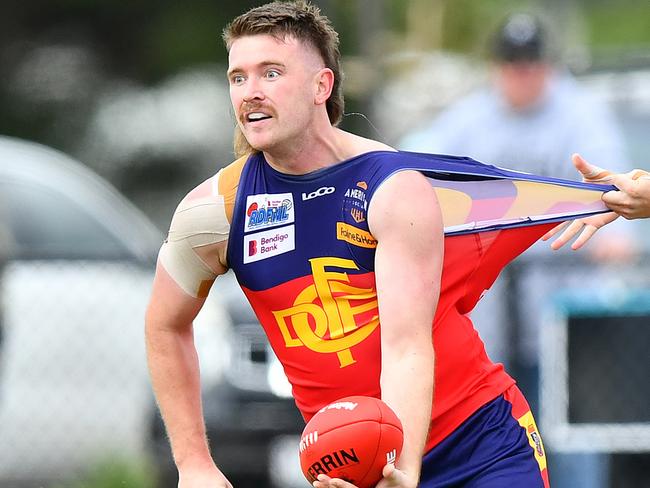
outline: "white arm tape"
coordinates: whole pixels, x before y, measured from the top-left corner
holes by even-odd
[[[202,284],[207,281],[213,281],[218,274],[197,254],[197,249],[227,241],[230,228],[226,215],[223,197],[215,192],[217,177],[205,182],[188,195],[179,205],[172,219],[167,239],[161,249],[159,256],[160,262],[171,277],[185,292],[194,297],[198,297]],[[209,184],[209,188],[204,187]]]

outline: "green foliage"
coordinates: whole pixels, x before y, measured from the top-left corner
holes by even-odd
[[[445,14],[443,36],[443,48],[454,51],[472,53],[483,55],[486,40],[491,32],[493,32],[496,26],[507,13],[516,10],[531,10],[537,3],[533,1],[511,0],[445,0]]]
[[[54,488],[156,488],[154,471],[150,469],[147,463],[143,461],[139,461],[127,460],[119,458],[112,458],[101,461],[91,468],[83,478],[75,481],[68,481],[57,486]]]
[[[627,0],[623,2],[612,2],[596,3],[586,10],[590,41],[595,47],[630,45],[633,46],[650,44],[650,3],[646,0]]]
[[[221,34],[225,24],[225,19],[221,19],[217,12],[219,7],[214,4],[197,4],[193,5],[180,2],[160,10],[150,21],[143,25],[147,45],[146,54],[143,58],[146,67],[145,71],[157,78],[178,70],[188,65],[204,63],[217,60],[225,60],[226,54],[221,38]]]

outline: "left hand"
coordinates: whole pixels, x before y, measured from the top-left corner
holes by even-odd
[[[392,464],[387,464],[383,469],[383,478],[376,486],[376,488],[417,488],[418,483],[418,479],[414,479],[405,472],[397,468]],[[354,485],[341,479],[335,478],[331,478],[325,475],[320,474],[317,481],[313,483],[314,488],[358,488]]]

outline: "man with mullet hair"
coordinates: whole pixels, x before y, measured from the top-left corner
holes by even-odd
[[[344,100],[341,82],[342,74],[340,63],[339,37],[329,21],[321,22],[310,22],[310,16],[319,15],[318,9],[306,3],[301,5],[301,9],[288,10],[279,5],[276,9],[273,3],[259,9],[257,15],[253,14],[249,16],[243,15],[233,20],[224,31],[223,38],[227,50],[230,51],[233,40],[244,36],[260,34],[269,34],[281,41],[287,36],[293,36],[299,38],[318,51],[326,68],[331,69],[333,76],[333,82],[331,94],[326,103],[326,108],[329,119],[333,126],[338,126],[342,119],[344,107]],[[234,143],[235,156],[239,158],[255,151],[243,135],[240,128],[236,125]]]
[[[513,174],[463,158],[406,153],[337,128],[343,112],[338,34],[315,6],[302,1],[268,3],[240,15],[225,29],[230,95],[237,124],[236,150],[238,159],[192,190],[178,205],[160,253],[146,320],[147,355],[153,387],[167,430],[179,476],[179,488],[220,488],[232,486],[211,457],[203,421],[198,362],[191,326],[216,278],[232,268],[292,386],[294,400],[306,421],[325,405],[349,395],[366,395],[383,399],[403,421],[404,447],[398,461],[386,465],[378,488],[547,486],[543,446],[527,403],[502,365],[491,363],[467,315],[504,266],[555,224],[466,232],[443,239],[442,196],[463,192],[452,185],[475,185],[477,177],[514,179]],[[476,227],[475,214],[460,216],[469,194],[446,208],[452,229]],[[354,488],[350,483],[321,474],[312,482],[315,487]],[[503,210],[505,198],[487,210]],[[448,181],[457,173],[463,175],[458,182]],[[491,223],[497,218],[482,212]]]

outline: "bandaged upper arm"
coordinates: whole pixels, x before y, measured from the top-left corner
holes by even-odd
[[[216,245],[228,240],[230,226],[226,213],[226,206],[223,195],[218,192],[218,174],[197,187],[182,200],[175,212],[170,225],[168,236],[160,251],[159,261],[170,276],[185,292],[194,297],[205,297],[212,283],[219,273],[220,266],[215,265],[217,261]]]

